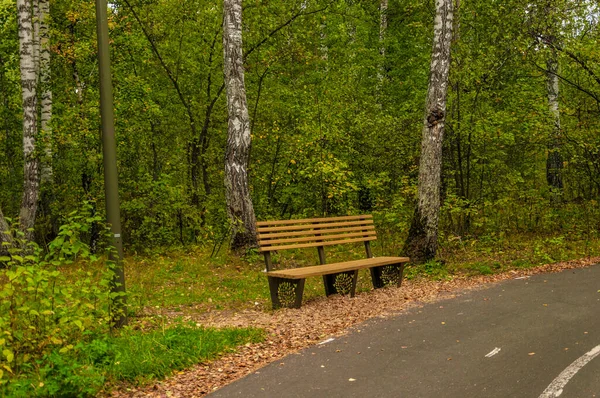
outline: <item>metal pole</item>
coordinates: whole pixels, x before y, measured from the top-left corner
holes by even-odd
[[[119,328],[127,323],[125,276],[123,264],[123,253],[121,233],[120,212],[118,189],[118,180],[113,104],[113,92],[110,65],[107,14],[107,0],[96,0],[97,39],[98,43],[98,54],[100,81],[100,102],[103,151],[104,178],[107,221],[110,225],[116,251],[112,250],[109,259],[114,265],[111,287],[111,293],[117,293],[112,299],[113,326]]]

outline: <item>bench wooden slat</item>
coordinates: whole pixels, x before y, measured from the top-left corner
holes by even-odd
[[[370,236],[368,237],[338,240],[308,243],[276,246],[264,246],[260,247],[259,252],[273,251],[291,249],[304,248],[335,245],[350,243],[370,241],[377,240],[376,236]]]
[[[357,237],[376,236],[376,232],[373,230],[369,231],[354,233],[331,234],[325,235],[314,235],[306,237],[295,237],[279,239],[259,239],[259,244],[262,246],[266,246],[285,243],[315,242],[322,242],[332,240],[338,240],[353,237]]]
[[[291,225],[295,224],[316,223],[338,221],[364,220],[368,219],[372,219],[372,215],[359,215],[355,216],[349,216],[329,217],[323,218],[301,219],[280,220],[266,221],[260,221],[256,223],[257,227],[284,225],[288,224]]]
[[[331,264],[311,266],[292,269],[273,271],[267,273],[268,276],[291,279],[303,279],[308,277],[324,275],[380,266],[404,263],[408,262],[410,258],[404,257],[375,257],[366,259],[349,261]]]
[[[335,229],[319,230],[314,231],[312,230],[299,231],[277,232],[258,232],[259,240],[265,240],[276,238],[298,236],[314,236],[315,233],[321,234],[330,233],[355,232],[358,231],[375,231],[374,225],[366,225],[362,226],[356,226],[333,228]]]
[[[330,228],[347,226],[368,225],[373,225],[373,219],[366,219],[366,220],[339,222],[316,224],[307,224],[286,226],[268,227],[258,227],[257,230],[260,233],[282,231],[288,231],[311,230],[324,230]]]

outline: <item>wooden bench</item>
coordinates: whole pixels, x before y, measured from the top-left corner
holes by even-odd
[[[379,288],[389,285],[401,285],[404,266],[410,259],[406,257],[373,257],[369,241],[376,240],[376,233],[371,215],[352,216],[258,222],[257,227],[260,252],[264,254],[273,308],[288,307],[299,308],[301,305],[305,279],[312,276],[323,276],[326,296],[337,293],[348,294],[354,297],[359,269],[369,268],[374,288]],[[278,270],[274,270],[270,254],[277,250],[317,247],[320,265]],[[346,244],[364,241],[367,259],[365,259],[326,264],[326,259],[324,246]]]

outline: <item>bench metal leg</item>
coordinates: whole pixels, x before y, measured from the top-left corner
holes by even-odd
[[[341,273],[326,275],[323,276],[324,283],[326,296],[334,294],[350,295],[351,297],[355,297],[356,286],[358,274],[358,270],[354,271],[349,271]]]
[[[288,279],[268,276],[269,285],[273,309],[277,309],[282,307],[291,308],[300,308],[301,306],[304,287],[305,283],[305,279]]]
[[[387,286],[395,285],[399,288],[401,286],[405,262],[398,264],[394,264],[370,268],[373,286],[376,289],[381,288]]]

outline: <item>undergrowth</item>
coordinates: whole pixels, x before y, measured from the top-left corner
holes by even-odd
[[[140,328],[139,321],[134,318],[131,327],[120,330],[111,327],[111,302],[117,296],[109,291],[112,275],[110,263],[91,253],[90,247],[79,238],[92,223],[102,221],[85,213],[85,208],[81,215],[75,211],[66,220],[58,236],[45,251],[23,240],[23,235],[16,227],[12,232],[16,244],[8,247],[8,255],[0,256],[0,397],[80,397],[93,396],[105,388],[118,382],[144,383],[149,380],[165,377],[174,371],[211,359],[242,344],[260,341],[263,337],[263,331],[255,329],[213,329],[182,322],[169,323],[153,321],[147,322]],[[169,286],[169,276],[162,276],[165,286]]]

